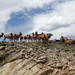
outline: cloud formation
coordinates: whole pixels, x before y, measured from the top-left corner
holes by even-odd
[[[0,18],[1,16],[0,21],[0,32],[8,32],[12,31],[17,32],[22,31],[23,33],[25,29],[26,34],[28,31],[28,33],[36,31],[43,32],[50,32],[54,34],[54,37],[58,38],[62,35],[67,36],[73,36],[74,38],[75,34],[74,36],[75,32],[75,14],[74,16],[75,12],[75,0],[56,0],[58,1],[54,0],[6,0],[8,1],[3,0],[1,1],[0,2]],[[19,17],[17,16],[16,15],[14,20],[13,15],[11,16],[12,13],[18,14],[18,12],[23,12],[23,15]],[[15,23],[19,22],[18,23],[18,24]],[[18,28],[17,30],[15,29]],[[13,25],[14,23],[14,27]],[[8,26],[10,27],[7,27]]]
[[[47,4],[53,1],[54,0],[5,0],[7,1],[3,0],[0,0],[0,18],[1,16],[0,21],[0,29],[3,29],[1,30],[0,31],[4,31],[6,23],[11,17],[10,15],[14,12],[17,12],[22,10],[22,12],[24,8],[28,8],[27,9],[40,7],[40,8],[45,4]]]
[[[75,34],[75,33],[74,31],[73,33],[73,29],[75,31],[75,16],[74,17],[75,9],[75,1],[65,1],[67,2],[60,3],[55,5],[55,10],[54,10],[51,12],[46,14],[42,14],[34,16],[33,25],[33,31],[38,31],[42,32],[40,31],[48,32],[52,32],[55,36],[56,37],[58,38],[58,35],[60,37],[62,35],[66,36],[69,35],[71,36],[72,35],[75,36],[74,34]]]

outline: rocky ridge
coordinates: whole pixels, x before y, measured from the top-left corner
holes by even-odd
[[[46,45],[42,47],[39,44],[37,47],[36,43],[28,44],[27,42],[27,44],[22,42],[20,43],[17,42],[13,43],[8,42],[6,43],[0,43],[0,75],[75,75],[75,51],[70,49],[71,48],[66,49],[68,48],[58,48],[54,47],[54,48],[47,47],[47,45]]]

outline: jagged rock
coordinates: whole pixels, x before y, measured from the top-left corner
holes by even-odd
[[[53,73],[53,69],[51,68],[47,70],[45,70],[41,73],[38,75],[51,75]]]
[[[23,52],[25,52],[25,49],[20,50]]]
[[[57,63],[55,67],[59,69],[62,69],[64,65],[60,63]]]
[[[39,57],[36,61],[38,63],[44,63],[48,61],[48,60],[47,56],[43,56]]]
[[[0,53],[0,75],[66,75],[64,74],[71,75],[69,74],[74,75],[75,75],[75,53],[74,49],[72,52],[71,49],[57,48],[49,48],[49,47],[47,48],[45,44],[45,47],[37,46],[36,47],[36,43],[28,45],[25,44],[27,43],[21,42],[22,43],[17,42],[9,43],[7,42],[2,44],[1,42]],[[55,45],[53,44],[49,46]]]
[[[27,55],[25,55],[25,58],[28,59],[30,57]]]
[[[73,53],[73,56],[75,56],[75,53]]]
[[[53,73],[51,74],[54,75],[59,75],[59,71],[60,72],[58,69],[54,69]]]
[[[32,51],[34,49],[30,48],[29,51]]]
[[[5,50],[5,46],[1,46],[0,49],[1,50]]]
[[[27,52],[30,53],[32,53],[30,52],[34,49],[30,48],[29,48]]]
[[[2,52],[0,52],[0,60],[3,60],[4,56],[4,53]]]
[[[67,49],[65,51],[67,52],[71,50]]]

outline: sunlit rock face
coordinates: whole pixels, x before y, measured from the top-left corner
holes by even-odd
[[[74,46],[72,49],[67,47],[61,44],[54,44],[56,45],[52,44],[46,45],[38,43],[26,43],[20,42],[22,43],[16,42],[12,43],[0,43],[0,75],[74,75],[75,73],[75,50],[74,52],[73,48],[74,50],[75,48]]]
[[[15,61],[14,61],[10,63],[5,64],[4,66],[0,68],[0,74],[3,75],[32,75],[37,74],[38,70],[39,72],[40,70],[38,66],[40,65],[35,65],[36,63],[28,61],[29,60],[17,60]]]

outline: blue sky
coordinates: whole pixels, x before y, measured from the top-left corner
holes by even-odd
[[[58,38],[63,35],[66,36],[73,38],[74,38],[75,34],[75,21],[74,23],[75,19],[75,0],[5,0],[7,1],[3,0],[1,1],[0,2],[0,12],[1,10],[0,15],[1,16],[0,23],[0,32],[9,33],[11,32],[16,33],[22,32],[24,34],[29,34],[33,32],[38,31],[39,33],[43,32],[48,33],[53,33],[54,35],[53,39],[54,38]]]

